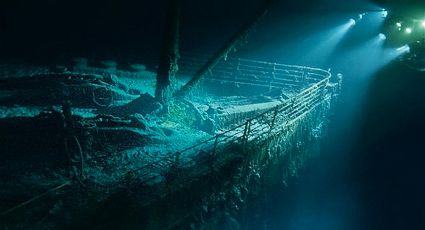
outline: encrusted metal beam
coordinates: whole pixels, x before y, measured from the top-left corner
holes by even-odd
[[[173,93],[173,82],[176,74],[178,70],[178,61],[180,57],[179,52],[179,38],[181,6],[181,0],[169,0],[169,9],[168,9],[162,44],[158,69],[157,74],[157,80],[156,85],[155,96],[158,101],[163,104],[167,104]]]
[[[178,96],[183,96],[187,94],[202,78],[210,70],[224,58],[226,58],[228,54],[246,40],[248,36],[261,19],[268,13],[270,7],[273,0],[265,0],[263,5],[256,14],[235,33],[215,54],[195,73],[191,80],[182,87],[176,94]]]

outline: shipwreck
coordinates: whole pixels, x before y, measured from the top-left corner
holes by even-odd
[[[0,75],[0,145],[1,149],[0,228],[7,229],[240,229],[247,210],[271,183],[281,183],[286,187],[308,160],[321,137],[325,135],[332,106],[337,101],[342,79],[327,70],[240,58],[231,52],[247,38],[252,29],[268,10],[270,1],[266,1],[263,8],[215,53],[208,56],[178,53],[179,1],[172,1],[168,16],[160,63],[156,72],[144,68],[120,69],[108,62],[107,68],[92,67],[87,59],[79,59],[55,68],[38,66],[2,64]]]

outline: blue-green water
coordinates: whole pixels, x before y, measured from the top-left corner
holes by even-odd
[[[285,1],[281,0],[248,39],[248,43],[236,51],[232,56],[281,63],[307,65],[331,70],[333,74],[342,73],[345,79],[340,101],[331,120],[328,135],[321,143],[321,154],[313,159],[296,180],[291,181],[288,187],[279,185],[267,193],[265,200],[259,198],[259,207],[252,207],[252,214],[257,217],[253,222],[238,220],[242,226],[249,226],[253,229],[323,230],[348,229],[424,229],[425,225],[425,171],[425,74],[411,69],[399,62],[384,41],[376,40],[382,30],[383,18],[370,13],[348,30],[336,31],[343,25],[366,10],[389,6],[389,12],[408,15],[412,12],[404,8],[425,9],[422,1],[351,1],[328,0],[306,1]],[[53,66],[64,63],[76,57],[85,57],[94,61],[97,66],[103,60],[116,60],[119,68],[128,69],[128,63],[142,63],[152,72],[156,71],[163,29],[166,1],[9,1],[0,3],[0,60],[7,62],[20,62]],[[182,51],[209,55],[224,43],[250,16],[261,1],[183,1],[184,15],[182,19],[181,44]]]

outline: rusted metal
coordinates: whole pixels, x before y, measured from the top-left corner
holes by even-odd
[[[175,81],[175,75],[178,70],[178,61],[180,57],[179,50],[179,36],[180,24],[181,4],[181,0],[169,0],[169,7],[166,18],[166,23],[163,38],[158,69],[157,74],[157,78],[156,85],[155,96],[158,101],[163,104],[167,104],[171,97],[173,93],[173,81]]]

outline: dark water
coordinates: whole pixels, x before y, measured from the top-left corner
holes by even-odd
[[[361,194],[365,219],[371,228],[384,227],[388,229],[422,229],[425,225],[425,182],[425,136],[424,132],[425,126],[425,74],[412,71],[402,66],[392,65],[378,73],[368,93],[368,103],[364,114],[365,118],[361,126],[361,135],[352,151],[354,162],[354,178]]]
[[[266,204],[263,213],[265,225],[270,229],[304,230],[363,229],[425,229],[425,74],[414,71],[400,64],[392,63],[372,76],[368,76],[368,80],[356,78],[355,72],[363,66],[353,66],[347,76],[340,104],[331,123],[329,136],[323,143],[321,156],[317,157],[294,184],[285,189],[277,188],[268,198],[273,201]],[[5,1],[0,10],[0,27],[2,34],[0,38],[1,59],[18,58],[35,62],[51,63],[77,56],[99,59],[129,60],[155,66],[158,58],[164,14],[164,1],[92,1],[44,1]],[[214,51],[255,9],[259,2],[251,1],[186,1],[185,21],[182,27],[182,46],[185,50],[196,52]],[[284,52],[281,59],[275,60],[276,54],[267,56],[263,48],[267,46],[274,51],[278,44],[292,43],[309,35],[309,29],[302,28],[305,15],[314,16],[308,20],[317,21],[330,11],[345,8],[341,1],[285,1],[267,22],[267,29],[259,30],[267,33],[254,35],[254,40],[241,53],[257,59],[286,62]],[[326,13],[314,11],[323,2],[328,2]],[[294,64],[299,60],[289,60]]]
[[[358,99],[359,90],[346,89],[355,85],[356,79],[347,79],[341,105],[337,109],[336,116],[332,120],[328,138],[324,141],[321,154],[304,172],[294,185],[284,190],[278,190],[271,196],[274,203],[269,209],[269,228],[274,229],[288,229],[293,230],[314,229],[423,229],[425,225],[425,135],[423,131],[425,127],[425,74],[417,72],[397,63],[393,64],[376,73],[367,91],[361,112],[355,113],[351,107],[358,104],[354,100]]]

